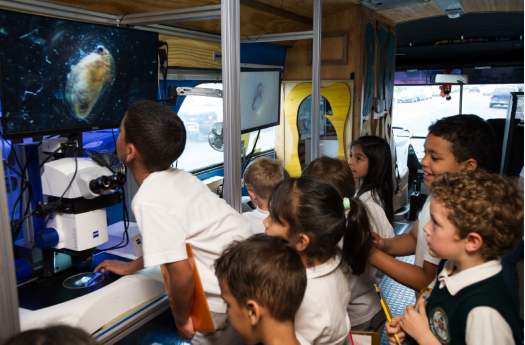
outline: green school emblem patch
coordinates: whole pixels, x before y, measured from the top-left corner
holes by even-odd
[[[430,328],[432,332],[440,342],[442,344],[447,345],[451,343],[449,323],[448,318],[445,312],[442,308],[436,307],[431,310],[429,317]]]

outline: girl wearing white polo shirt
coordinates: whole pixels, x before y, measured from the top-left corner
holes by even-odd
[[[365,206],[356,199],[342,198],[337,190],[331,183],[319,178],[303,176],[299,178],[287,179],[278,184],[273,191],[269,201],[270,216],[264,221],[267,235],[281,236],[296,246],[307,268],[307,287],[303,301],[295,319],[295,330],[302,344],[344,344],[348,339],[351,326],[347,311],[351,290],[346,274],[349,266],[354,274],[359,275],[365,271],[368,256],[372,246],[371,230]],[[343,238],[343,251],[337,246]],[[349,209],[348,222],[345,214],[345,209]]]

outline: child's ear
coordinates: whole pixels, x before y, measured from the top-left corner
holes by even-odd
[[[255,193],[253,191],[249,190],[248,191],[249,195],[251,199],[253,202],[254,203],[256,204],[257,202],[257,197]]]
[[[125,149],[126,159],[125,163],[129,163],[133,161],[137,156],[138,151],[137,153],[136,147],[132,144],[127,144]]]
[[[308,246],[310,241],[309,236],[304,233],[302,233],[297,236],[297,239],[295,243],[296,249],[300,252],[304,251]]]
[[[256,301],[252,300],[248,300],[246,304],[246,307],[248,311],[248,315],[250,322],[250,326],[255,327],[259,323],[261,316],[261,308],[259,304]]]
[[[478,233],[472,232],[467,235],[466,240],[466,245],[465,250],[466,248],[467,252],[472,253],[480,249],[483,243],[483,239],[482,238]]]
[[[462,163],[464,169],[465,169],[473,171],[477,169],[478,165],[476,160],[472,158],[470,158],[468,159]]]

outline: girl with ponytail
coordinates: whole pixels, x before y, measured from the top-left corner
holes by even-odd
[[[342,344],[347,340],[351,325],[347,310],[351,290],[348,276],[349,268],[356,277],[365,272],[368,266],[367,260],[373,244],[368,216],[365,206],[356,199],[343,198],[335,187],[328,181],[314,177],[304,176],[285,180],[279,183],[271,194],[269,202],[270,215],[264,222],[267,234],[271,236],[280,236],[286,239],[297,248],[307,269],[307,286],[304,298],[295,320],[295,328],[298,338],[308,344]],[[342,248],[338,245],[342,240]]]
[[[352,268],[347,274],[352,292],[350,301],[347,308],[348,315],[351,322],[351,331],[371,331],[382,334],[386,318],[374,288],[374,284],[378,285],[379,289],[382,289],[382,279],[384,274],[367,263],[364,272],[360,274]],[[371,231],[381,237],[386,238],[394,237],[393,229],[382,208],[374,202],[365,203],[366,212],[362,212],[363,208],[358,206],[352,206],[348,213],[349,225],[343,241],[343,253],[347,253],[347,262],[351,261],[353,256],[362,259],[367,259],[370,249],[366,240],[364,245],[354,239],[357,236],[369,236],[368,224],[360,221],[363,217],[368,216]],[[323,156],[312,161],[303,171],[302,176],[307,176],[323,178],[335,186],[341,196],[349,199],[352,202],[363,205],[351,197],[355,195],[354,177],[348,163],[338,159]]]

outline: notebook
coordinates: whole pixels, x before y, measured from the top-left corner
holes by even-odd
[[[190,316],[192,319],[195,331],[215,332],[216,328],[210,312],[206,297],[195,262],[195,259],[190,244],[187,242],[186,247],[188,256],[188,260],[193,270],[195,282],[195,288],[192,305],[190,311]],[[160,265],[163,278],[172,311],[174,315],[174,307],[171,295],[169,273],[165,265]]]

